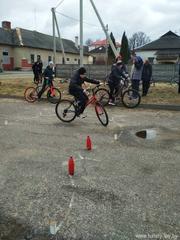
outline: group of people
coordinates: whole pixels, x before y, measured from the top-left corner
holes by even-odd
[[[87,82],[95,84],[100,84],[100,81],[93,79],[87,78],[86,74],[86,70],[84,67],[80,67],[75,73],[72,77],[69,84],[69,93],[74,96],[77,101],[78,105],[78,109],[77,116],[83,113],[87,102],[88,98],[82,86],[84,82]],[[142,96],[146,96],[150,85],[150,81],[152,77],[152,67],[148,60],[143,62],[142,58],[138,56],[133,56],[133,64],[130,76],[132,84],[132,88],[139,91],[139,86],[141,79],[142,81],[143,89]],[[108,104],[115,105],[114,93],[118,90],[119,84],[122,78],[127,79],[129,76],[127,72],[126,66],[122,63],[121,57],[118,57],[115,62],[112,66],[108,81],[110,90],[110,100]],[[43,73],[42,72],[42,63],[39,58],[38,60],[33,66],[34,77],[34,81],[38,79],[43,76],[44,79],[41,91],[38,94],[38,98],[41,98],[41,96],[45,90],[46,85],[52,86],[53,76],[54,78],[54,73],[53,69],[54,65],[51,60]]]
[[[148,92],[150,86],[150,82],[152,78],[152,66],[148,60],[145,60],[145,62],[143,62],[142,58],[138,56],[134,56],[133,59],[133,63],[131,71],[131,75],[130,76],[132,84],[132,88],[138,91],[139,91],[139,85],[141,80],[142,82],[142,96],[146,96]]]
[[[121,78],[122,78],[126,79],[130,77],[132,86],[132,89],[137,90],[135,91],[139,92],[139,89],[140,81],[142,81],[142,95],[143,97],[147,95],[150,86],[150,82],[152,78],[152,66],[148,60],[145,60],[145,62],[143,62],[142,58],[138,56],[133,56],[132,59],[133,59],[133,63],[130,75],[129,77],[126,67],[123,63],[120,56],[116,59],[116,63],[112,66],[108,81],[110,89],[110,100],[109,104],[114,105],[115,105],[115,101],[114,96],[116,92],[118,89]]]

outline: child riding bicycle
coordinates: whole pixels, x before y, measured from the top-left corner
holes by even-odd
[[[114,95],[118,92],[119,88],[120,80],[121,82],[122,77],[125,79],[127,79],[127,76],[124,70],[124,68],[123,64],[121,60],[117,60],[116,64],[114,64],[111,70],[111,72],[109,76],[108,82],[110,90],[109,96],[110,94],[110,99],[109,104],[111,105],[115,105],[115,99]]]
[[[38,95],[38,99],[40,99],[46,88],[46,85],[49,85],[49,87],[53,86],[53,83],[52,83],[54,76],[54,72],[53,70],[54,64],[51,60],[43,73],[44,80],[43,83],[42,88],[39,92]]]
[[[76,113],[77,117],[78,116],[83,113],[84,109],[85,109],[86,103],[88,100],[88,98],[82,87],[82,84],[85,82],[87,82],[95,84],[100,84],[100,81],[92,79],[87,78],[85,74],[86,74],[86,69],[83,67],[82,67],[78,69],[72,77],[70,81],[69,88],[69,93],[74,96],[78,103],[78,109]]]

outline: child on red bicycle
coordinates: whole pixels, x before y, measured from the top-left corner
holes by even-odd
[[[46,88],[46,85],[49,85],[49,87],[53,86],[53,83],[52,83],[54,75],[53,66],[54,68],[54,64],[51,60],[48,65],[44,71],[43,74],[44,79],[43,83],[42,88],[39,92],[38,95],[38,99],[40,99]]]
[[[83,67],[82,67],[78,69],[72,77],[70,81],[69,88],[69,93],[74,96],[77,101],[78,101],[78,105],[79,107],[77,113],[76,112],[77,116],[78,116],[83,113],[84,109],[85,109],[86,103],[88,100],[88,98],[82,87],[82,84],[85,82],[89,82],[95,84],[100,84],[100,81],[92,79],[87,78],[85,74],[86,74],[86,69]]]

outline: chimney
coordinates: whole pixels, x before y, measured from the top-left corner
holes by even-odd
[[[11,22],[7,21],[2,21],[2,28],[6,30],[10,30],[11,28]]]
[[[78,48],[79,48],[78,43],[78,36],[75,36],[75,47]]]

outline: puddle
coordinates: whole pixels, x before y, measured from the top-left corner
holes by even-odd
[[[136,132],[136,136],[141,138],[148,139],[155,139],[157,134],[157,131],[153,129],[148,129],[144,130]]]

